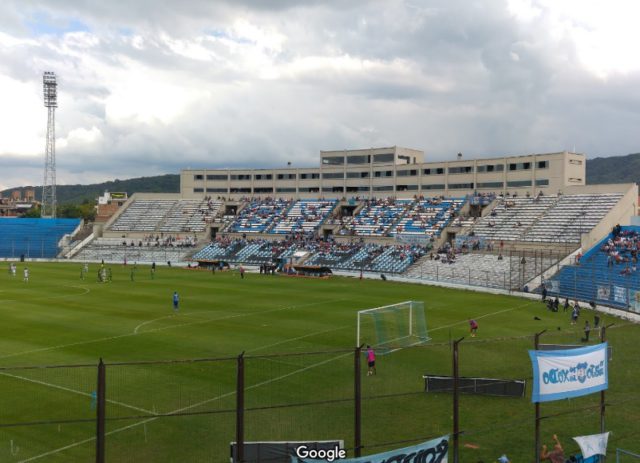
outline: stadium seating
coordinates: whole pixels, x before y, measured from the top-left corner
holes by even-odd
[[[476,236],[489,240],[502,241],[521,241],[563,243],[579,243],[581,234],[589,231],[615,206],[622,196],[621,194],[606,194],[588,195],[580,195],[540,196],[533,198],[508,197],[502,198],[491,214],[484,217],[476,223],[473,229]]]
[[[165,218],[178,202],[178,200],[152,199],[134,200],[109,228],[113,231],[134,232],[147,232],[156,231],[163,222]]]
[[[240,211],[238,215],[228,226],[225,231],[229,232],[246,233],[259,233],[266,232],[269,227],[277,220],[286,216],[287,209],[291,208],[292,200],[274,199],[269,198],[264,200],[253,200],[243,208]]]
[[[466,285],[498,288],[503,289],[520,289],[520,286],[531,280],[540,272],[540,268],[547,268],[555,264],[558,260],[559,255],[540,255],[538,263],[530,259],[522,261],[522,256],[518,254],[511,255],[507,254],[501,258],[495,254],[471,253],[466,254],[458,253],[453,261],[449,261],[444,255],[440,255],[436,261],[428,256],[421,259],[404,273],[404,277],[447,282]]]
[[[401,219],[393,226],[390,232],[392,236],[397,234],[410,235],[418,235],[439,236],[441,232],[451,221],[452,217],[458,214],[465,200],[461,198],[441,199],[421,199],[412,203],[410,208],[405,213]]]
[[[575,299],[583,301],[594,301],[598,303],[626,309],[630,304],[632,310],[638,311],[639,309],[636,292],[640,290],[640,273],[637,268],[637,255],[640,244],[640,227],[622,227],[621,233],[615,235],[611,233],[587,252],[573,265],[568,265],[561,268],[559,272],[545,283],[549,295],[557,295],[563,298]]]
[[[286,216],[282,217],[275,221],[275,226],[271,229],[270,233],[278,234],[301,233],[310,233],[315,232],[336,206],[338,200],[297,200],[287,212]]]
[[[178,237],[166,234],[162,239],[149,236],[142,239],[102,238],[97,238],[78,252],[73,260],[90,261],[98,261],[103,260],[113,262],[138,262],[142,263],[159,262],[184,262],[197,244],[194,238],[188,236]]]
[[[184,232],[201,232],[205,230],[207,223],[212,221],[216,216],[222,204],[220,200],[217,201],[205,199],[201,201],[197,200],[183,200],[177,201],[167,215],[159,229],[162,232],[171,232],[175,233]]]
[[[28,258],[53,258],[57,256],[59,249],[58,244],[64,235],[72,233],[80,224],[80,219],[59,219],[17,218],[0,218],[0,256],[17,258],[23,255]]]
[[[410,208],[414,201],[411,199],[403,199],[395,200],[391,198],[372,200],[365,201],[365,205],[357,215],[345,223],[345,228],[349,234],[364,236],[384,236],[391,228],[405,213]]]

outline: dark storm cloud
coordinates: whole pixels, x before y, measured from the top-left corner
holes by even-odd
[[[459,151],[468,157],[554,151],[574,148],[594,156],[637,151],[636,127],[640,121],[639,73],[614,74],[603,79],[586,70],[570,37],[550,33],[552,25],[544,14],[528,22],[517,21],[502,0],[364,1],[207,1],[158,2],[150,0],[127,2],[16,0],[0,4],[0,25],[10,44],[0,41],[0,75],[31,86],[39,95],[42,70],[54,70],[59,74],[60,107],[58,111],[59,180],[77,184],[84,177],[128,177],[178,171],[183,167],[260,167],[317,165],[319,150],[398,145],[424,149],[429,159],[450,159]],[[7,169],[16,169],[21,158],[31,167],[30,160],[0,149],[0,158]],[[42,126],[43,107],[32,108]]]

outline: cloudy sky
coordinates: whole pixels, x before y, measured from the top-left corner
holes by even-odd
[[[178,172],[181,168],[255,166],[317,166],[320,150],[400,145],[420,149],[432,160],[453,159],[459,151],[467,158],[575,149],[592,157],[640,152],[640,27],[640,2],[625,0],[187,0],[176,1],[130,0],[3,0],[0,4],[0,188],[42,183],[47,112],[42,101],[42,71],[53,71],[58,75],[59,107],[56,113],[58,184],[81,183]]]

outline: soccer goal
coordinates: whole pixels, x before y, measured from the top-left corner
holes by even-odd
[[[428,333],[424,305],[423,301],[406,301],[400,303],[374,308],[358,311],[357,316],[357,334],[356,345],[368,344],[375,348],[381,353],[389,353],[402,348],[425,343],[430,340]]]

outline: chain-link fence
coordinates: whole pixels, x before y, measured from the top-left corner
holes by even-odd
[[[254,462],[243,455],[243,443],[266,441],[343,441],[349,456],[374,454],[452,433],[457,429],[459,461],[491,461],[505,452],[513,461],[532,461],[535,453],[535,415],[528,390],[524,397],[483,395],[461,388],[426,391],[424,375],[453,376],[454,343],[446,342],[397,349],[376,359],[376,371],[369,374],[364,351],[357,349],[261,355],[242,355],[226,358],[62,366],[0,368],[0,462],[45,462],[122,462],[229,461],[233,442],[238,443],[235,461]],[[633,449],[640,435],[640,394],[634,384],[634,374],[626,366],[638,361],[631,324],[607,331],[614,351],[606,402],[607,429],[612,431],[611,445]],[[467,339],[457,344],[458,376],[526,381],[529,388],[532,368],[526,352],[534,347],[533,336],[510,337],[508,330],[501,339]],[[541,405],[540,442],[550,444],[551,435],[558,434],[568,454],[579,451],[570,437],[599,432],[601,411],[600,394]],[[580,331],[553,330],[542,335],[541,342],[562,345],[580,344]]]

